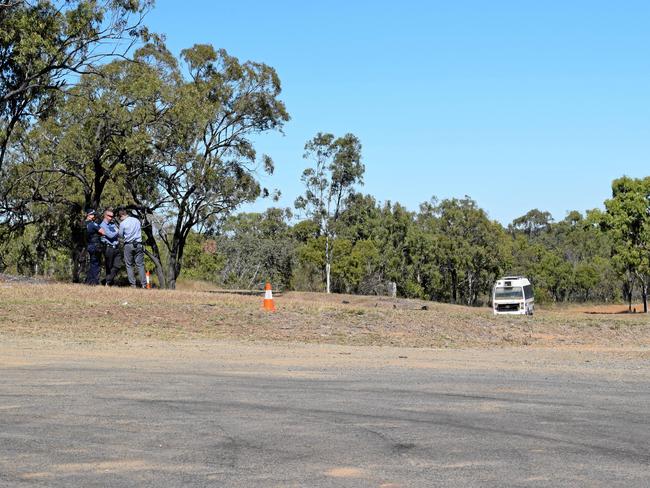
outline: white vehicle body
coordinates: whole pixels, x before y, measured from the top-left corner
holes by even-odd
[[[499,279],[494,285],[492,297],[493,314],[508,314],[532,315],[534,311],[534,298],[532,286],[529,280],[524,277],[518,276],[510,276]]]

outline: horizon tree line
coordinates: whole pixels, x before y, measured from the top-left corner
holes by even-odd
[[[81,215],[84,209],[123,205],[142,220],[148,259],[160,287],[175,288],[180,276],[210,280],[223,286],[251,286],[271,278],[286,288],[332,292],[385,294],[393,286],[399,295],[474,305],[487,302],[493,281],[501,274],[526,274],[533,281],[540,299],[557,302],[573,300],[631,301],[640,296],[646,313],[650,268],[650,178],[619,178],[612,183],[612,197],[604,203],[605,211],[571,212],[557,223],[548,212],[534,208],[505,227],[492,219],[469,197],[429,201],[413,212],[396,202],[381,202],[359,192],[365,172],[361,142],[352,132],[340,136],[320,131],[304,145],[307,167],[300,178],[305,188],[292,209],[271,208],[263,213],[236,214],[241,205],[261,197],[274,198],[278,192],[261,187],[260,174],[274,172],[273,159],[256,151],[255,135],[281,130],[290,117],[281,95],[281,83],[275,69],[261,62],[243,61],[208,44],[198,44],[183,50],[178,58],[169,52],[162,37],[149,32],[142,20],[154,3],[148,0],[108,1],[74,0],[58,6],[49,1],[0,0],[0,268],[27,274],[45,274],[80,281],[85,247]]]

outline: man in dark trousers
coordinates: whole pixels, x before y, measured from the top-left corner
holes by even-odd
[[[92,286],[99,284],[101,249],[100,239],[103,234],[103,231],[100,226],[95,220],[96,216],[96,212],[93,210],[88,210],[86,214],[86,238],[87,250],[90,258],[88,270],[85,283]]]
[[[140,284],[142,288],[146,288],[146,280],[144,264],[144,248],[142,243],[141,224],[137,218],[129,215],[126,209],[120,209],[118,213],[120,220],[119,235],[124,241],[124,259],[126,267],[128,279],[131,287],[136,288],[135,268],[137,268],[140,280]]]
[[[106,286],[113,286],[115,278],[122,264],[122,259],[119,250],[118,229],[114,219],[114,214],[112,208],[106,208],[103,214],[103,219],[100,225],[101,230],[103,230],[103,234],[100,240],[102,245],[106,272],[105,281]]]

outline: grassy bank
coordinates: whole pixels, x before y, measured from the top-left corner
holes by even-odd
[[[126,288],[88,287],[81,285],[11,283],[0,283],[0,337],[36,337],[83,341],[124,341],[150,338],[158,340],[219,339],[282,341],[360,345],[390,345],[416,347],[583,346],[650,346],[650,318],[642,314],[616,314],[612,308],[573,308],[539,310],[534,317],[494,317],[489,310],[414,300],[306,293],[285,293],[276,299],[277,313],[263,312],[261,298],[195,290],[133,290]]]

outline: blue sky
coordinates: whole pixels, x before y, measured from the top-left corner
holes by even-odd
[[[261,178],[264,185],[282,190],[281,206],[290,206],[302,190],[299,179],[307,163],[302,157],[304,143],[319,131],[342,135],[349,131],[361,138],[366,169],[364,191],[381,201],[398,201],[413,210],[433,196],[440,198],[470,196],[495,219],[505,224],[532,208],[548,209],[558,221],[570,210],[596,208],[609,196],[611,180],[624,174],[635,177],[650,176],[650,1],[558,1],[536,2],[508,1],[346,1],[247,1],[159,0],[145,21],[152,30],[166,34],[168,46],[175,53],[196,43],[211,43],[244,60],[261,61],[275,67],[283,83],[283,98],[293,119],[285,128],[285,135],[271,134],[256,139],[258,152],[271,154],[277,166],[274,176]],[[247,209],[262,210],[273,203],[262,199]]]

